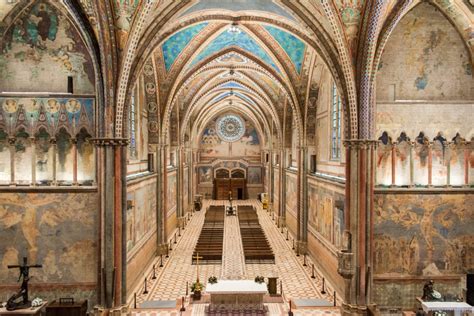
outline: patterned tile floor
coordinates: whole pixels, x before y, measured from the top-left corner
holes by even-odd
[[[234,201],[236,205],[251,204],[256,207],[260,222],[275,254],[276,264],[245,264],[243,254],[238,218],[234,216],[226,216],[224,230],[224,250],[222,264],[199,265],[199,274],[201,282],[206,283],[208,276],[217,276],[223,279],[253,279],[256,275],[271,276],[277,276],[282,282],[284,298],[286,302],[290,299],[310,299],[323,298],[329,301],[333,301],[332,286],[326,282],[326,295],[321,295],[322,278],[320,272],[316,270],[316,279],[311,279],[311,260],[307,258],[307,267],[303,267],[303,256],[297,257],[292,249],[292,235],[286,242],[286,229],[283,234],[266,211],[261,208],[261,203],[256,200],[247,200],[243,201]],[[196,266],[191,264],[191,257],[203,224],[205,211],[195,213],[178,239],[177,244],[174,244],[169,258],[164,258],[164,268],[158,268],[160,261],[159,256],[155,262],[157,278],[155,280],[151,279],[152,269],[148,269],[144,275],[148,275],[148,294],[137,294],[137,305],[146,300],[171,300],[178,299],[186,294],[186,284],[193,282],[196,278]],[[267,305],[269,309],[269,315],[288,315],[288,304],[282,304],[272,303]],[[294,310],[294,315],[339,315],[339,311],[329,310],[306,310]],[[205,304],[193,304],[189,305],[186,297],[187,310],[182,315],[204,315]],[[178,311],[133,311],[132,315],[142,316],[155,315],[181,315]],[[216,205],[228,205],[227,201],[215,201],[203,200],[203,211],[211,204]],[[143,293],[143,287],[136,292]],[[337,303],[341,303],[338,298]]]

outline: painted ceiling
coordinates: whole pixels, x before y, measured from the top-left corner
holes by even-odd
[[[305,43],[293,35],[281,29],[268,25],[265,28],[279,44],[284,50],[287,54],[293,63],[298,73],[300,74],[304,58],[305,51],[306,47]]]
[[[273,68],[277,71],[280,72],[279,68],[276,65],[273,60],[265,50],[246,32],[242,30],[237,33],[235,32],[231,33],[228,29],[224,29],[219,35],[203,48],[203,49],[193,60],[189,65],[192,66],[209,56],[215,53],[230,47],[238,47],[247,51]]]
[[[289,19],[294,20],[294,17],[283,8],[276,3],[272,0],[200,0],[195,4],[185,11],[182,15],[184,15],[200,11],[207,10],[223,9],[233,11],[241,11],[244,7],[246,11],[260,11],[274,14],[282,16]]]
[[[165,41],[162,46],[162,49],[166,70],[169,71],[174,62],[179,55],[183,50],[202,29],[209,24],[205,22],[203,23],[197,24],[186,28],[174,34]]]

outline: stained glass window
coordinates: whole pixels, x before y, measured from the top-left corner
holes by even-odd
[[[217,120],[216,128],[218,136],[223,140],[227,142],[234,142],[240,139],[244,135],[245,131],[245,124],[241,117],[233,114],[229,114],[221,117]]]

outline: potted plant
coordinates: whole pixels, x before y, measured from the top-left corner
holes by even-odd
[[[216,276],[212,276],[208,278],[208,283],[210,284],[214,284],[218,282],[217,279],[217,277]]]
[[[201,293],[204,288],[203,284],[198,281],[196,282],[194,282],[191,286],[191,291],[193,294],[193,299],[196,300],[200,300],[201,296]]]
[[[262,276],[256,276],[255,278],[255,282],[260,284],[263,283],[264,283],[264,277]]]

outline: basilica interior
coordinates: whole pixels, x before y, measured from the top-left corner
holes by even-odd
[[[474,3],[468,0],[0,0],[0,302],[5,302],[20,289],[18,270],[7,267],[24,261],[43,266],[29,270],[29,295],[51,302],[66,298],[86,302],[89,315],[294,315],[410,315],[419,308],[429,279],[445,303],[456,301],[474,305],[474,87],[473,83]],[[218,289],[228,283],[249,291],[259,287],[262,276],[269,289],[258,304],[216,304]]]

